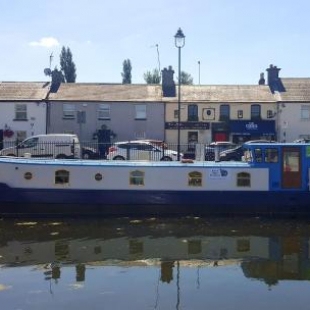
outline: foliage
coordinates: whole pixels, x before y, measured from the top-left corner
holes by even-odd
[[[193,83],[193,78],[190,74],[183,71],[181,71],[181,76],[180,83],[184,85],[192,85]]]
[[[157,69],[153,69],[153,71],[148,71],[145,73],[144,74],[144,80],[145,80],[147,84],[160,84],[161,80],[161,76],[159,70]]]
[[[55,67],[55,68],[51,73],[52,82],[51,83],[51,88],[50,90],[53,94],[53,92],[57,92],[58,89],[61,83],[65,82],[64,76],[63,76],[62,72]]]
[[[121,73],[122,75],[122,84],[131,84],[132,75],[131,72],[132,68],[130,59],[128,59],[123,61],[123,72]]]
[[[75,64],[72,59],[73,58],[72,55],[71,51],[69,47],[67,47],[67,49],[63,46],[61,51],[60,58],[60,62],[61,70],[65,79],[65,82],[70,83],[74,83],[76,80],[76,69]]]

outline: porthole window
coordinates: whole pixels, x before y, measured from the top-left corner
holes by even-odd
[[[101,173],[96,173],[95,175],[95,179],[96,181],[100,181],[104,178],[103,177]]]
[[[24,174],[24,178],[27,180],[31,180],[32,178],[33,177],[31,172],[27,172]]]

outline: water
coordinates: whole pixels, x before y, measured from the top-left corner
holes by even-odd
[[[253,309],[309,309],[310,295],[310,250],[309,246],[310,228],[310,220],[302,219],[224,218],[164,218],[116,218],[112,219],[49,219],[43,220],[35,219],[19,220],[5,219],[0,222],[0,310],[73,309],[214,309]]]

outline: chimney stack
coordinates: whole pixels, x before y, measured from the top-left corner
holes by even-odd
[[[281,69],[276,66],[274,66],[271,64],[267,70],[266,68],[266,70],[268,74],[268,85],[269,85],[271,89],[276,89],[279,81],[279,72]]]
[[[260,78],[258,84],[261,85],[265,85],[265,82],[264,73],[260,73]]]

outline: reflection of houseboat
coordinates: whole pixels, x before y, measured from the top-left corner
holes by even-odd
[[[129,266],[160,266],[162,279],[168,279],[177,262],[180,266],[199,267],[208,267],[228,265],[240,265],[245,275],[252,278],[260,277],[270,284],[282,279],[308,279],[308,270],[310,265],[309,254],[309,242],[310,230],[308,224],[294,228],[296,223],[288,222],[271,225],[258,220],[242,221],[236,223],[224,221],[225,227],[219,222],[200,219],[158,220],[152,220],[137,222],[116,219],[99,222],[97,227],[93,221],[88,224],[84,222],[68,221],[60,223],[52,222],[31,223],[3,221],[0,225],[1,234],[0,241],[0,265],[15,267],[29,265],[43,265],[43,270],[51,268],[57,274],[62,267],[75,265],[78,273],[86,274],[85,265],[102,266],[110,265]],[[183,228],[192,227],[192,230]]]
[[[183,162],[144,162],[61,160],[45,160],[26,158],[0,158],[0,193],[1,213],[27,213],[32,211],[42,213],[54,212],[65,213],[139,213],[155,212],[156,214],[177,212],[196,213],[225,213],[230,212],[254,213],[269,212],[288,213],[309,212],[310,193],[309,188],[310,154],[310,145],[301,143],[284,144],[268,143],[264,144],[250,144],[245,146],[244,162],[208,162],[187,160]]]

